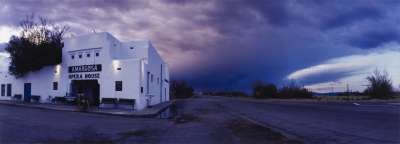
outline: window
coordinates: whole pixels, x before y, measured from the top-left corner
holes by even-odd
[[[7,96],[11,96],[12,95],[12,91],[11,84],[7,84]]]
[[[1,96],[5,96],[5,84],[1,84]]]
[[[153,82],[153,74],[151,74],[151,82]]]
[[[140,90],[142,94],[143,92],[143,87],[141,85],[141,89]]]
[[[71,55],[71,59],[74,59],[74,55]]]
[[[146,79],[146,91],[147,95],[149,92],[150,86],[149,88],[150,80],[150,72],[147,72]]]
[[[95,55],[97,58],[99,56],[99,52],[96,52]]]
[[[78,57],[81,58],[82,58],[82,54],[79,54]]]
[[[122,81],[115,81],[115,91],[122,91]]]
[[[87,53],[86,56],[89,57],[90,57],[90,53]]]
[[[58,82],[53,82],[53,90],[58,90]]]
[[[130,49],[134,49],[134,47],[130,47]]]

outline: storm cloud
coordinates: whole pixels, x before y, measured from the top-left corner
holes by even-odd
[[[241,0],[164,0],[130,1],[93,0],[83,1],[74,0],[70,1],[28,0],[15,1],[7,0],[0,0],[0,28],[6,29],[14,28],[25,15],[33,13],[48,18],[56,23],[68,25],[71,29],[69,36],[79,35],[96,31],[107,31],[124,41],[135,39],[150,39],[170,66],[172,79],[184,79],[200,90],[226,90],[235,89],[248,90],[252,81],[259,80],[279,84],[283,84],[287,81],[287,77],[295,71],[316,65],[327,60],[345,56],[369,53],[371,49],[381,49],[384,44],[399,42],[399,22],[398,18],[400,13],[398,1],[358,0],[347,1],[289,0],[261,0],[257,1]],[[315,77],[304,83],[308,85],[317,82],[334,80],[343,76],[339,72],[322,78]]]

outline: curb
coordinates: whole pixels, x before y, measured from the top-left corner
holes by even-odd
[[[80,112],[81,111],[67,109],[63,109],[49,108],[38,106],[33,105],[29,105],[14,103],[0,103],[1,105],[5,105],[19,107],[31,108],[40,109],[47,110],[62,111],[76,112]]]
[[[103,115],[107,115],[124,117],[137,118],[150,118],[154,117],[158,115],[166,109],[170,107],[171,106],[173,102],[170,103],[159,110],[157,112],[149,114],[141,114],[143,115],[135,114],[121,114],[105,112],[93,111],[83,111],[67,109],[61,109],[45,107],[33,105],[29,105],[16,103],[4,103],[0,102],[0,105],[5,105],[10,106],[21,107],[39,109],[45,110],[64,111],[71,112],[86,113]]]

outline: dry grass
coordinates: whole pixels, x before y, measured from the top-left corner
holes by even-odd
[[[370,97],[368,96],[317,96],[314,98],[318,101],[327,101],[340,102],[357,101],[374,102],[400,102],[400,97],[396,97],[392,99],[370,99]]]
[[[182,115],[177,115],[174,119],[174,123],[177,124],[181,124],[194,121],[198,121],[199,119],[200,118],[192,114],[180,114]]]
[[[243,120],[239,119],[237,119],[230,121],[227,125],[228,129],[230,129],[235,136],[239,138],[242,143],[249,143],[253,144],[264,143],[269,143],[288,144],[300,144],[303,142],[296,140],[291,140],[287,138],[281,134],[277,132],[275,132],[268,128]]]
[[[368,100],[369,98],[369,96],[315,96],[315,100],[316,99],[320,101],[351,101],[358,100],[356,101],[361,100]]]

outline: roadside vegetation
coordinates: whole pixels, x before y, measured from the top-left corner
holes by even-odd
[[[392,81],[389,76],[389,74],[385,71],[380,71],[377,69],[373,72],[374,73],[366,78],[367,79],[369,83],[367,89],[363,92],[367,95],[374,99],[389,99],[394,97],[395,93],[393,89],[392,82]]]
[[[180,99],[189,98],[193,96],[193,90],[192,86],[188,85],[186,81],[180,80],[172,80],[170,84],[170,95],[172,99]]]
[[[214,96],[240,97],[248,98],[263,99],[272,99],[270,98],[279,99],[309,99],[313,98],[313,93],[305,88],[297,85],[293,82],[288,85],[278,88],[275,84],[269,83],[264,83],[261,81],[257,81],[253,83],[252,88],[252,93],[249,95],[244,92],[238,91],[216,91],[212,92],[212,91],[202,93],[205,95]]]
[[[286,85],[279,87],[272,83],[265,83],[261,81],[255,81],[252,85],[252,89],[251,93],[247,93],[242,91],[236,90],[214,91],[210,91],[202,92],[203,95],[215,96],[238,97],[246,98],[265,99],[314,99],[320,101],[341,101],[358,100],[381,99],[391,99],[396,97],[400,98],[400,92],[395,92],[392,85],[392,81],[388,73],[384,71],[375,70],[371,75],[366,78],[368,82],[367,87],[364,92],[353,91],[329,93],[315,93],[300,85],[293,81]],[[173,81],[171,85],[171,96],[175,99],[192,97],[193,93],[193,88],[184,81]]]
[[[37,18],[32,15],[27,17],[19,23],[19,28],[22,30],[18,36],[12,36],[5,49],[10,55],[11,60],[10,64],[9,69],[10,74],[16,77],[22,77],[29,72],[39,70],[45,66],[54,65],[61,63],[62,59],[62,48],[64,47],[64,43],[62,42],[63,36],[67,31],[69,27],[63,26],[55,25],[45,18],[41,17]]]
[[[254,81],[252,88],[253,88],[253,92],[252,96],[255,98],[259,99],[268,98],[278,98],[278,91],[277,87],[273,84],[265,84],[261,81],[256,81],[255,83]]]
[[[297,85],[295,82],[292,82],[288,85],[284,86],[279,89],[273,84],[264,84],[263,82],[257,81],[253,84],[253,97],[259,99],[273,98],[282,99],[308,99],[313,98],[313,96],[312,92],[305,88]]]

